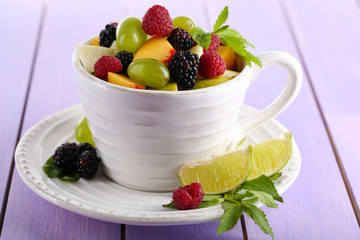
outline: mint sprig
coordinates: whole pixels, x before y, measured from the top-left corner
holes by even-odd
[[[197,208],[202,208],[220,204],[224,210],[224,214],[217,230],[217,235],[230,230],[235,227],[243,213],[253,220],[265,234],[270,235],[274,239],[273,232],[263,211],[254,204],[259,202],[270,208],[278,208],[278,204],[274,201],[283,202],[283,198],[278,193],[271,178],[278,178],[281,174],[278,173],[271,177],[268,177],[263,175],[253,180],[244,182],[240,187],[230,192],[224,194],[210,195],[205,195],[202,204]],[[172,200],[171,203],[162,205],[163,207],[175,209],[176,208]]]
[[[222,43],[233,48],[234,52],[242,56],[246,59],[247,63],[253,62],[261,67],[261,61],[255,56],[250,53],[246,48],[248,47],[256,48],[251,44],[244,38],[235,30],[229,27],[229,25],[224,25],[228,17],[228,5],[222,11],[218,17],[214,25],[212,32],[208,33],[204,32],[200,27],[196,27],[195,31],[192,37],[199,45],[205,49],[208,49],[211,42],[211,38],[212,34],[216,34],[220,37],[221,43]]]

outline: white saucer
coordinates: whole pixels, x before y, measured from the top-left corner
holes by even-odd
[[[220,205],[200,209],[181,211],[163,208],[162,204],[170,203],[172,193],[143,192],[130,189],[114,183],[100,172],[93,180],[80,179],[77,183],[62,182],[58,179],[50,179],[42,172],[42,166],[53,153],[57,146],[67,141],[75,141],[74,134],[75,126],[84,113],[81,104],[63,110],[46,118],[27,131],[18,144],[15,155],[16,167],[21,178],[34,192],[51,203],[71,211],[90,217],[106,221],[138,225],[171,225],[192,224],[218,220],[224,214]],[[293,138],[292,155],[288,163],[282,171],[282,176],[276,180],[275,185],[280,195],[293,183],[299,174],[301,163],[300,152]],[[272,120],[247,134],[244,146],[261,142],[272,138],[276,138],[288,130],[276,120]],[[244,117],[258,112],[247,106],[243,106]]]

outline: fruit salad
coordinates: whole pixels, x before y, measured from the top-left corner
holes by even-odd
[[[123,19],[120,23],[114,22],[107,24],[97,37],[93,39],[91,45],[76,44],[77,53],[84,68],[90,73],[107,82],[125,87],[140,89],[147,89],[167,91],[189,90],[209,87],[223,83],[237,76],[246,64],[254,63],[261,66],[260,60],[245,49],[253,46],[236,31],[225,24],[228,16],[228,7],[223,8],[211,32],[205,32],[188,17],[184,16],[171,17],[167,9],[159,5],[153,5],[145,14],[142,19],[133,16]]]

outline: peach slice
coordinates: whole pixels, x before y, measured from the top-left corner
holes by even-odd
[[[219,46],[219,47],[216,52],[219,53],[224,60],[226,65],[226,69],[232,70],[236,70],[236,63],[237,65],[236,59],[236,55],[232,47],[226,46]]]
[[[145,86],[144,86],[133,81],[129,78],[125,76],[111,72],[108,72],[108,76],[107,78],[108,82],[118,85],[131,88],[140,89],[145,89]]]
[[[94,38],[91,45],[96,46],[100,46],[99,41],[99,36],[98,36]]]
[[[133,60],[134,61],[138,59],[149,58],[155,59],[160,61],[166,65],[167,66],[168,66],[171,59],[175,53],[176,51],[167,40],[165,37],[153,37],[144,43],[136,53]]]

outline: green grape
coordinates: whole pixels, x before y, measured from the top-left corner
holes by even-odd
[[[87,142],[89,143],[95,147],[95,145],[93,139],[92,134],[88,126],[87,120],[87,116],[83,116],[78,123],[75,130],[75,136],[76,140],[80,143]]]
[[[168,82],[170,78],[170,74],[168,69],[165,64],[155,59],[147,58],[142,58],[144,59],[139,59],[132,62],[129,66],[127,72],[130,78],[134,81],[143,85],[154,88],[160,88],[164,86]]]
[[[174,29],[177,28],[181,28],[185,30],[192,36],[195,31],[195,24],[190,18],[183,16],[178,16],[173,19]]]
[[[125,51],[129,52],[134,53],[144,44],[147,39],[147,35],[144,31],[142,27],[142,22],[140,18],[136,17],[126,17],[122,22],[118,24],[116,32],[116,40],[118,47],[120,51]]]

